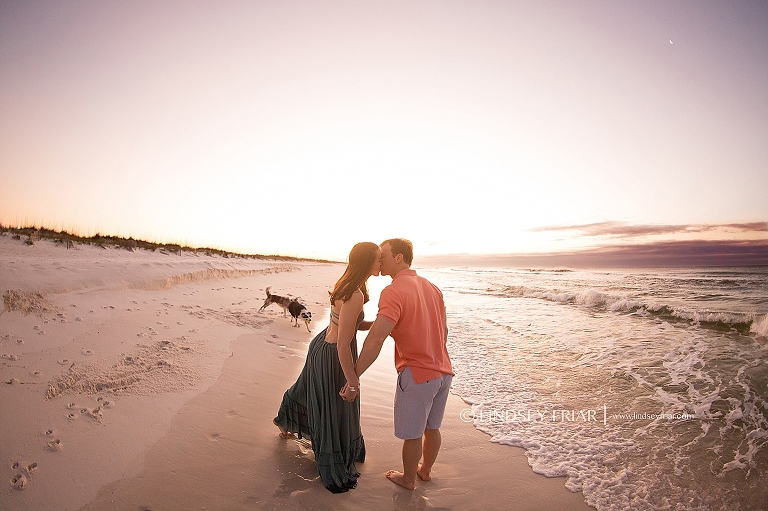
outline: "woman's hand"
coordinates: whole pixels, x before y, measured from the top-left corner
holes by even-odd
[[[349,383],[346,383],[339,393],[340,395],[345,401],[352,402],[359,396],[359,386],[357,387],[350,386]]]

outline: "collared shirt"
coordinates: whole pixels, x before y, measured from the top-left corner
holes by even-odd
[[[408,269],[399,271],[394,277],[392,283],[383,290],[380,296],[378,315],[387,319],[395,325],[390,334],[395,342],[395,363],[398,373],[409,366],[416,383],[421,383],[453,372],[445,341],[445,307],[441,291],[425,278],[418,276],[414,270]]]

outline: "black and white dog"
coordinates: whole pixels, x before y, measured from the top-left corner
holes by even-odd
[[[298,321],[300,317],[305,323],[310,333],[309,324],[311,321],[311,312],[307,310],[305,306],[300,303],[295,299],[271,294],[270,292],[271,286],[266,288],[266,300],[259,310],[260,312],[273,303],[277,304],[283,309],[284,317],[286,316],[286,311],[289,311],[295,322],[294,327],[300,327]]]

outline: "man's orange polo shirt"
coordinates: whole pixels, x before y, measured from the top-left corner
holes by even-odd
[[[383,290],[380,296],[378,315],[387,319],[395,325],[390,334],[395,341],[395,363],[398,373],[409,366],[416,384],[448,374],[454,375],[445,343],[445,307],[441,291],[426,279],[417,275],[414,270],[406,269],[396,273],[392,283]]]

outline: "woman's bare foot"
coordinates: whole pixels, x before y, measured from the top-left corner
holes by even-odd
[[[274,420],[273,419],[273,424],[279,428],[280,432],[279,436],[284,439],[286,439],[295,438],[295,434],[285,431],[283,427],[278,423]]]
[[[394,483],[403,487],[409,490],[414,490],[415,486],[415,480],[409,484],[404,481],[404,477],[402,473],[398,471],[394,470],[389,470],[386,474],[387,478]]]
[[[423,465],[420,464],[417,471],[418,477],[422,480],[426,482],[431,480],[431,476],[430,472],[423,469]]]

